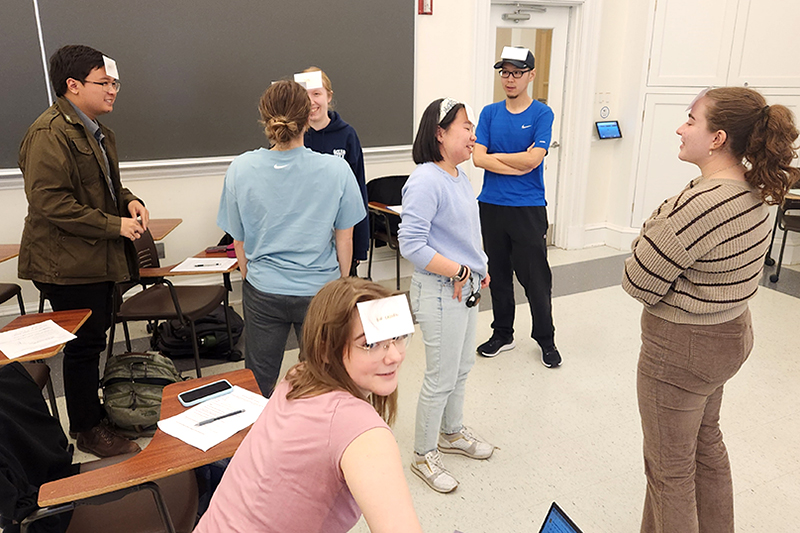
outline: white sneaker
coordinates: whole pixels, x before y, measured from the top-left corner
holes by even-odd
[[[424,455],[414,454],[411,465],[411,470],[428,484],[434,490],[441,493],[449,493],[456,489],[458,482],[443,465],[441,455],[438,448]]]
[[[493,454],[494,446],[472,433],[470,429],[463,425],[459,432],[452,434],[446,434],[440,433],[438,441],[438,447],[441,452],[446,453],[461,454],[476,459],[488,459]]]

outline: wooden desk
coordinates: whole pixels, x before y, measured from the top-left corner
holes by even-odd
[[[98,470],[87,472],[45,484],[40,489],[38,499],[39,506],[43,507],[71,502],[160,479],[232,456],[250,429],[246,428],[223,442],[204,452],[164,433],[159,429],[144,450],[128,460]],[[168,418],[186,410],[177,399],[178,393],[223,378],[246,389],[261,394],[251,370],[243,369],[218,375],[194,379],[169,385],[163,391],[161,418]]]
[[[378,211],[392,215],[396,216],[400,216],[400,213],[391,209],[388,205],[378,202],[371,201],[368,204],[369,207]]]
[[[18,244],[0,244],[0,263],[11,259],[19,255],[20,245]]]
[[[148,229],[149,229],[154,241],[158,241],[164,238],[173,230],[182,223],[182,219],[178,218],[171,218],[167,219],[149,219]]]
[[[222,274],[224,285],[229,292],[233,291],[230,279],[230,273],[238,269],[238,263],[234,263],[232,266],[226,269],[214,270],[204,270],[201,272],[173,272],[170,270],[179,264],[156,268],[141,268],[139,272],[141,278],[156,277],[179,276],[205,274]],[[204,259],[213,258],[229,258],[225,252],[215,253],[210,253],[202,251],[192,257]]]
[[[52,320],[58,325],[74,334],[91,315],[91,310],[87,309],[74,310],[44,313],[28,314],[17,317],[10,323],[0,330],[0,333],[43,322],[47,320]],[[0,351],[0,366],[16,361],[20,362],[44,359],[54,356],[60,351],[64,344],[61,344],[17,358],[9,359]]]

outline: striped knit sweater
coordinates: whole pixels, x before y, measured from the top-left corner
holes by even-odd
[[[622,285],[625,291],[644,304],[648,312],[673,323],[718,324],[734,319],[746,310],[748,300],[754,296],[760,279],[771,228],[768,222],[768,210],[757,192],[747,183],[728,179],[706,179],[701,177],[694,180],[678,195],[663,202],[643,226],[640,234],[632,245],[633,255],[626,260]]]

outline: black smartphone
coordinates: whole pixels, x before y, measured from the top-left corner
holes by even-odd
[[[178,398],[182,406],[189,407],[212,398],[218,397],[231,392],[232,386],[228,381],[223,379],[183,392],[178,394]]]

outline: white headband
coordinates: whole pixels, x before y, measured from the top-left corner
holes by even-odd
[[[442,100],[440,106],[438,124],[440,124],[451,110],[458,104],[463,104],[469,121],[475,126],[476,122],[472,108],[467,103],[456,100],[452,98],[447,97]]]

